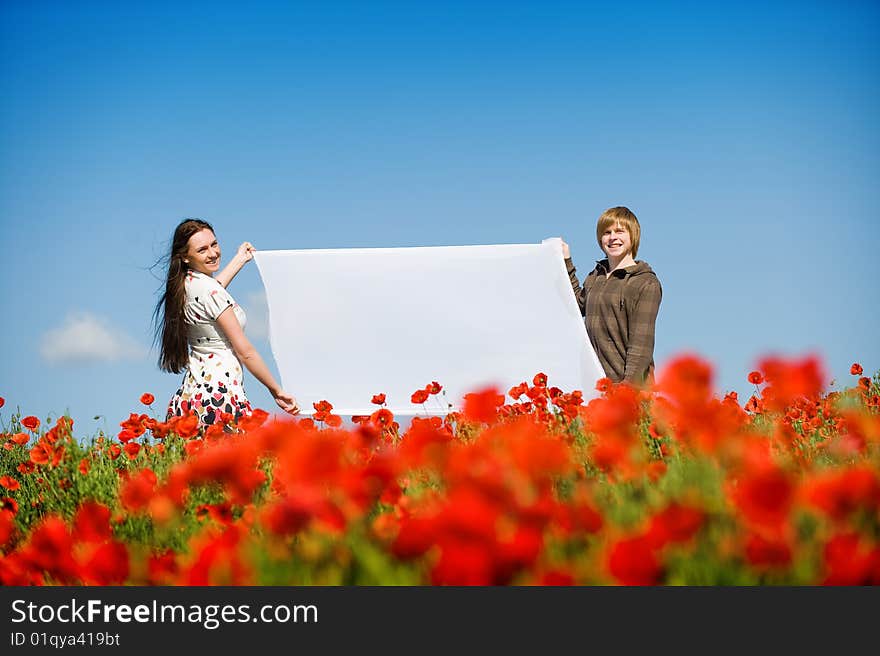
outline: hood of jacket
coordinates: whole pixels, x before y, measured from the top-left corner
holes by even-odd
[[[637,261],[634,265],[627,266],[622,269],[628,276],[635,277],[645,275],[650,275],[656,277],[656,274],[647,262],[643,261]],[[607,259],[596,261],[595,273],[607,274],[610,266]]]

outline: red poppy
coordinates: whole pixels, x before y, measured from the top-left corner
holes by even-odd
[[[10,512],[14,515],[18,513],[19,507],[17,501],[16,501],[10,497],[2,497],[0,500],[0,511]]]
[[[418,390],[411,395],[411,402],[415,404],[421,404],[425,402],[430,394],[426,390],[422,389]]]
[[[15,469],[20,473],[24,474],[28,474],[33,473],[36,469],[36,465],[30,460],[20,463]]]
[[[237,427],[242,431],[249,432],[258,428],[264,424],[269,417],[269,413],[261,408],[254,408],[251,414],[246,416],[240,417],[237,421]],[[228,423],[232,423],[235,419],[233,415],[225,415],[231,418]]]
[[[432,381],[431,383],[427,385],[425,389],[429,394],[434,395],[438,394],[442,390],[442,386],[436,381]]]
[[[603,393],[607,392],[612,387],[613,383],[610,378],[604,377],[598,379],[595,386],[595,389],[600,392]]]
[[[748,473],[741,478],[730,488],[729,495],[733,502],[748,522],[774,529],[780,529],[787,519],[794,501],[794,486],[788,474],[776,466],[769,466],[757,471]]]
[[[110,527],[111,512],[107,507],[93,500],[89,500],[83,503],[77,510],[73,523],[73,535],[78,541],[93,542],[102,542],[112,537],[112,531]]]
[[[447,541],[442,545],[440,558],[431,572],[431,582],[435,585],[477,585],[486,586],[494,583],[493,574],[495,567],[493,561],[493,553],[486,545],[469,541],[453,539]]]
[[[783,411],[790,405],[803,398],[814,399],[818,397],[823,387],[823,375],[819,361],[817,357],[812,356],[799,360],[789,360],[773,357],[767,358],[759,363],[759,368],[764,372],[765,378],[769,386],[764,392],[765,401],[770,409],[776,411]]]
[[[149,393],[145,393],[141,395],[140,400],[141,403],[149,407],[155,400],[155,396]]]
[[[149,419],[148,415],[131,413],[129,418],[125,421],[120,423],[121,427],[136,437],[137,437],[145,433],[146,429],[146,424]]]
[[[43,570],[53,578],[63,583],[70,584],[77,579],[77,567],[73,557],[73,541],[67,526],[61,517],[53,514],[45,518],[31,534],[27,549],[28,559],[32,561],[35,566]]]
[[[547,387],[548,378],[546,374],[542,373],[539,373],[534,376],[533,381],[533,385],[537,387]]]
[[[153,496],[157,480],[156,474],[151,469],[143,469],[138,472],[128,477],[121,486],[119,497],[121,503],[123,507],[130,511],[137,511],[145,507]]]
[[[672,504],[653,517],[647,532],[647,537],[655,547],[662,547],[669,543],[685,542],[691,539],[701,527],[704,521],[704,513],[698,509],[676,504]]]
[[[37,465],[47,465],[54,454],[54,451],[50,445],[42,441],[38,441],[32,449],[31,449],[29,454],[31,462]]]
[[[392,412],[386,408],[383,408],[373,413],[370,418],[373,423],[374,424],[381,427],[386,427],[391,425],[394,419],[394,416]]]
[[[850,373],[855,376],[861,376],[863,372],[863,367],[859,363],[855,363],[851,365]]]
[[[192,438],[199,434],[199,420],[197,414],[186,414],[188,415],[174,417],[168,422],[170,431],[175,433],[180,437],[186,439]]]
[[[14,514],[6,510],[0,510],[0,549],[7,544],[14,534],[15,530]],[[7,584],[5,580],[3,584]]]
[[[37,417],[33,416],[27,416],[21,419],[21,425],[33,432],[37,430],[40,425],[40,421]]]
[[[129,575],[130,568],[128,551],[126,546],[120,542],[110,541],[102,544],[93,550],[81,566],[84,582],[97,585],[119,585],[125,582]]]
[[[134,459],[140,452],[141,448],[140,444],[136,442],[129,442],[123,447],[125,451],[130,459]]]
[[[463,413],[467,419],[481,423],[492,423],[495,419],[497,415],[497,410],[504,402],[504,396],[498,393],[496,387],[490,387],[479,391],[465,395]]]
[[[759,385],[763,383],[764,379],[763,375],[758,371],[753,371],[748,374],[748,381],[755,385]]]
[[[752,395],[746,403],[744,407],[745,412],[746,411],[754,414],[758,413],[762,413],[764,409],[763,402],[754,395]]]
[[[111,444],[108,448],[108,454],[111,459],[115,460],[121,454],[122,450],[120,446],[115,444]]]
[[[609,547],[608,563],[609,570],[616,580],[625,585],[654,585],[660,582],[662,575],[662,568],[653,549],[649,540],[644,536],[637,536],[618,540]]]
[[[381,394],[374,395],[371,400],[372,403],[378,405],[383,405],[386,400],[386,395],[383,393],[379,393]]]
[[[325,419],[327,425],[334,428],[339,428],[342,424],[342,420],[340,416],[332,414],[328,414]]]
[[[843,520],[861,508],[875,512],[880,506],[880,480],[875,472],[869,466],[861,466],[847,469],[843,471],[832,471],[816,474],[803,485],[802,493],[808,503],[835,520]]]
[[[513,399],[517,399],[523,395],[527,392],[529,386],[524,382],[521,383],[513,387],[508,391],[508,395]]]
[[[0,397],[0,408],[2,408],[5,404],[5,399],[2,397]]]
[[[325,400],[320,401],[313,404],[314,409],[319,413],[328,413],[332,410],[333,406],[329,402]]]
[[[767,538],[756,533],[750,533],[746,541],[744,549],[747,561],[753,566],[760,568],[767,568],[786,567],[792,562],[792,550],[788,542],[781,538]]]
[[[264,508],[262,512],[262,523],[275,535],[283,536],[292,535],[304,529],[311,522],[312,512],[310,508],[296,499],[289,498],[278,501]]]
[[[29,442],[30,438],[26,433],[17,433],[10,437],[12,442],[18,445],[24,445]]]
[[[4,487],[11,491],[15,491],[20,489],[20,482],[8,475],[3,475],[5,476],[0,477],[0,486]]]
[[[880,585],[880,549],[854,533],[837,534],[829,540],[825,547],[823,555],[826,572],[823,584],[836,586],[845,585]]]
[[[711,365],[698,356],[690,355],[683,355],[672,360],[659,374],[657,384],[659,390],[670,397],[674,405],[686,412],[691,409],[704,407],[713,396],[713,373]]]
[[[543,573],[538,581],[538,585],[545,586],[574,586],[576,583],[574,576],[571,572],[560,570],[551,570]]]
[[[128,429],[123,429],[117,436],[120,442],[124,444],[133,440],[137,438],[137,436],[132,430]]]

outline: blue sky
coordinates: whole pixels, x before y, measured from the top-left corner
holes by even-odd
[[[880,74],[880,7],[874,2],[751,2],[723,4],[672,2],[221,3],[8,1],[0,4],[0,289],[5,308],[0,354],[0,395],[14,408],[45,418],[70,411],[79,436],[104,428],[114,432],[145,390],[155,394],[160,413],[180,378],[157,370],[149,324],[159,282],[150,272],[180,218],[197,215],[213,223],[227,256],[245,239],[264,249],[535,243],[552,236],[565,237],[583,276],[600,254],[593,235],[596,218],[607,206],[628,205],[642,221],[641,257],[654,266],[664,287],[655,355],[659,366],[681,351],[698,352],[715,364],[718,389],[750,392],[745,377],[762,355],[820,353],[830,377],[846,384],[854,360],[871,373],[880,368],[877,284]],[[229,289],[249,313],[253,341],[269,362],[272,355],[261,322],[261,283],[255,266],[249,264]],[[262,385],[247,377],[248,394],[259,407],[275,407]]]

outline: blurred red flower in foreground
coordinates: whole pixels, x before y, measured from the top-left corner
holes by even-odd
[[[880,548],[862,539],[857,533],[843,533],[834,536],[826,545],[824,551],[824,561],[826,572],[825,585],[880,585]]]
[[[2,435],[0,486],[13,491],[0,500],[0,584],[172,585],[277,584],[404,581],[450,585],[669,584],[721,584],[737,581],[777,584],[880,584],[880,418],[873,381],[865,376],[847,390],[822,393],[818,362],[767,358],[748,379],[759,388],[742,408],[736,393],[715,394],[711,364],[693,355],[671,359],[659,376],[657,388],[601,383],[601,395],[584,407],[583,393],[550,387],[543,373],[510,389],[511,404],[493,387],[466,395],[462,414],[415,418],[403,434],[382,394],[372,397],[380,409],[346,430],[328,400],[316,403],[314,420],[267,421],[269,414],[259,410],[226,433],[221,423],[203,431],[192,413],[163,422],[132,412],[117,435],[101,436],[90,446],[74,443],[70,421],[63,417],[40,437],[38,418],[20,422],[26,432]],[[410,398],[421,403],[443,388],[433,381]]]
[[[824,375],[817,357],[812,356],[799,360],[788,360],[776,357],[766,358],[758,364],[769,386],[764,391],[764,400],[770,409],[776,411],[782,411],[800,399],[814,400],[822,393]]]
[[[467,419],[482,423],[490,423],[494,421],[497,414],[497,410],[504,402],[504,396],[498,392],[497,388],[491,387],[476,392],[465,395],[463,413]]]
[[[728,495],[747,523],[779,530],[785,526],[795,499],[795,487],[789,475],[781,469],[771,465],[756,471],[750,471],[731,483]]]
[[[137,511],[145,507],[153,496],[157,480],[156,474],[151,469],[144,469],[128,477],[121,485],[119,497],[123,507],[131,511]]]
[[[662,574],[662,568],[649,539],[645,536],[636,536],[618,540],[610,546],[608,558],[608,569],[617,581],[625,585],[653,585],[659,582]]]

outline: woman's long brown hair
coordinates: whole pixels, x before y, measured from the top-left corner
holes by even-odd
[[[159,367],[166,372],[179,373],[186,369],[189,357],[184,310],[186,300],[185,281],[188,268],[184,261],[190,237],[201,230],[206,229],[213,231],[211,224],[199,219],[186,219],[176,227],[172,240],[170,253],[167,257],[167,271],[165,288],[153,312],[154,334],[154,343],[160,344]]]

